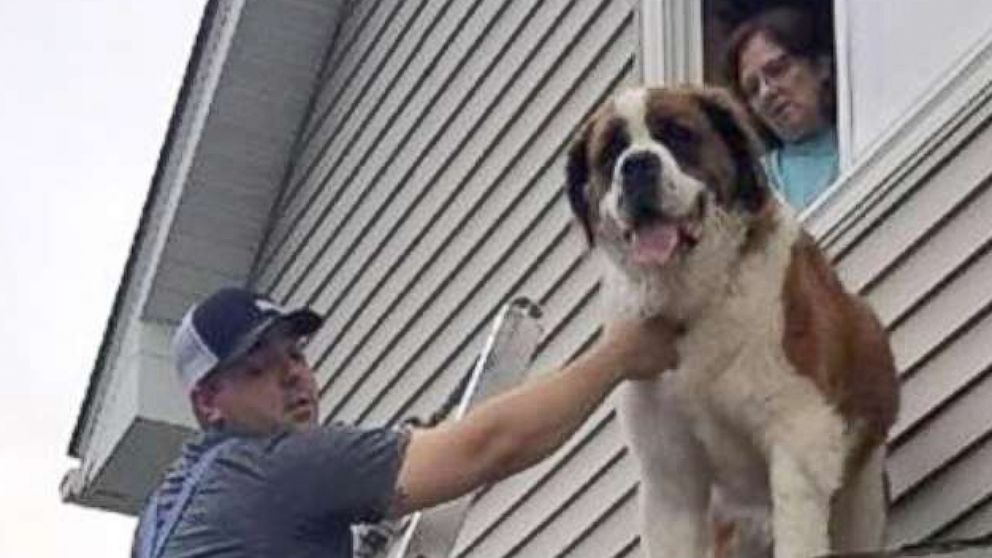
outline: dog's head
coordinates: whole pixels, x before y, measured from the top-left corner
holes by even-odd
[[[759,161],[762,146],[742,107],[722,90],[709,88],[651,89],[629,89],[604,104],[590,119],[571,148],[567,164],[568,199],[591,244],[601,242],[628,267],[662,269],[689,258],[700,245],[709,242],[746,242],[749,229],[773,199]]]

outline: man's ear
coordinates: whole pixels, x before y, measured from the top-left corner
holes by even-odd
[[[222,411],[217,403],[218,386],[212,378],[206,378],[198,382],[189,395],[194,414],[201,427],[218,427],[222,425],[224,419]]]
[[[572,210],[582,226],[587,240],[590,245],[594,245],[594,238],[591,220],[591,210],[588,198],[587,188],[590,170],[587,156],[589,140],[593,123],[589,122],[584,125],[580,134],[573,142],[569,149],[566,167],[567,191],[568,199]]]
[[[734,161],[738,182],[736,200],[748,211],[757,213],[764,207],[769,195],[766,177],[760,163],[760,155],[764,151],[761,139],[757,131],[752,127],[744,107],[725,91],[713,88],[705,91],[699,96],[700,105],[713,127],[723,139],[729,150]]]

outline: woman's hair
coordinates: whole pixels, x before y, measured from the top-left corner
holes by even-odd
[[[739,69],[740,57],[744,48],[755,35],[762,34],[793,56],[813,63],[826,58],[830,72],[830,77],[824,85],[824,89],[821,93],[822,110],[830,122],[836,122],[836,92],[834,78],[832,29],[823,24],[808,11],[790,6],[780,6],[761,12],[740,24],[730,36],[724,60],[724,70],[725,76],[733,91],[742,99],[747,99],[741,87]]]

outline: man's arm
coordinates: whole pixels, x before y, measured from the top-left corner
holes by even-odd
[[[561,371],[528,383],[485,402],[461,420],[428,429],[413,431],[399,473],[391,515],[398,516],[447,501],[518,472],[544,459],[564,443],[622,379],[643,379],[652,377],[675,364],[674,335],[672,327],[658,320],[613,324],[592,348]]]

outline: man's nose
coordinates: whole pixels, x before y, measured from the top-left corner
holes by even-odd
[[[305,360],[293,358],[286,356],[281,364],[282,372],[281,378],[283,383],[289,386],[294,386],[305,380],[312,372],[308,364]]]

